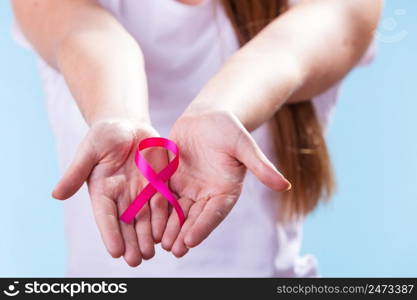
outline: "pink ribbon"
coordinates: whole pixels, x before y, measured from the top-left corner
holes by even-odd
[[[154,137],[150,138],[147,138],[141,141],[138,146],[138,149],[135,156],[135,162],[139,170],[149,182],[144,189],[140,192],[136,198],[124,212],[120,217],[121,220],[126,223],[130,223],[148,200],[149,201],[157,191],[164,196],[174,208],[179,218],[180,225],[184,224],[184,213],[177,200],[168,187],[165,182],[167,182],[177,169],[179,164],[179,150],[176,144],[171,140],[159,137]],[[145,159],[140,153],[140,151],[152,147],[162,147],[169,150],[175,154],[175,156],[162,171],[157,174],[155,172]]]

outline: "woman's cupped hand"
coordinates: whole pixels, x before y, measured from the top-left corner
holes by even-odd
[[[162,247],[171,252],[177,257],[182,257],[192,248],[204,241],[209,235],[226,217],[237,202],[241,192],[246,169],[250,170],[265,185],[276,191],[284,191],[289,189],[291,185],[266,157],[257,145],[255,141],[236,116],[226,111],[215,111],[211,112],[203,112],[185,113],[176,122],[171,131],[170,137],[178,146],[181,152],[179,168],[170,181],[171,188],[178,195],[180,204],[186,214],[186,220],[182,227],[179,226],[175,212],[171,212],[162,240]]]
[[[142,176],[135,165],[134,158],[138,143],[145,138],[158,136],[157,130],[146,124],[137,124],[124,120],[105,120],[92,125],[88,133],[81,143],[74,159],[53,191],[53,197],[62,200],[67,199],[77,192],[86,181],[90,197],[94,215],[103,241],[110,255],[115,258],[123,256],[128,265],[133,267],[139,265],[143,259],[151,259],[155,253],[154,244],[161,241],[168,217],[168,203],[158,192],[151,199],[140,211],[133,222],[129,224],[120,221],[119,217],[148,183],[146,179]],[[168,156],[166,150],[159,148],[146,150],[144,156],[156,169],[165,167],[168,162]]]

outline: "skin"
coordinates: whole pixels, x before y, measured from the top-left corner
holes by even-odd
[[[104,243],[112,257],[124,257],[129,266],[138,266],[142,260],[154,256],[154,243],[162,242],[162,247],[178,257],[185,255],[189,249],[198,245],[222,222],[239,198],[245,173],[248,168],[265,185],[278,192],[290,189],[290,184],[260,150],[248,132],[268,121],[285,102],[303,101],[318,95],[346,76],[366,51],[378,22],[381,8],[381,0],[305,0],[274,21],[250,42],[234,54],[201,91],[172,128],[170,136],[181,149],[180,167],[170,181],[171,188],[176,193],[187,216],[184,226],[180,228],[175,212],[170,214],[167,201],[157,194],[141,212],[134,224],[121,224],[117,218],[147,182],[138,172],[133,163],[133,156],[138,142],[146,137],[159,135],[149,122],[146,83],[142,53],[140,47],[120,24],[93,0],[12,0],[16,16],[25,35],[46,62],[62,73],[90,129],[80,146],[76,157],[53,191],[53,196],[58,199],[69,199],[86,181],[88,187],[96,220]],[[157,169],[166,165],[169,156],[162,150],[151,150],[146,153],[148,161]],[[201,0],[182,0],[185,5],[199,5]]]

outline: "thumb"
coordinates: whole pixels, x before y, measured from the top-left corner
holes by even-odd
[[[54,189],[52,193],[52,197],[56,199],[63,200],[68,199],[78,191],[87,179],[97,162],[97,156],[90,143],[89,139],[85,138],[81,143],[78,149],[74,159],[70,165],[65,172],[63,176]]]
[[[270,160],[266,157],[250,134],[246,129],[242,129],[242,133],[239,138],[235,151],[235,157],[247,167],[263,184],[276,191],[286,191],[291,189],[291,184],[276,168]]]

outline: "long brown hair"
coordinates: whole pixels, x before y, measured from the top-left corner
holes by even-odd
[[[274,131],[274,140],[280,169],[293,185],[291,190],[281,195],[280,218],[282,220],[305,215],[315,208],[320,199],[329,199],[334,189],[334,183],[331,164],[321,126],[311,101],[303,101],[292,104],[285,104],[277,111],[273,119]],[[253,38],[260,31],[273,20],[288,9],[287,0],[221,0],[227,14],[236,32],[239,41],[242,46]]]

